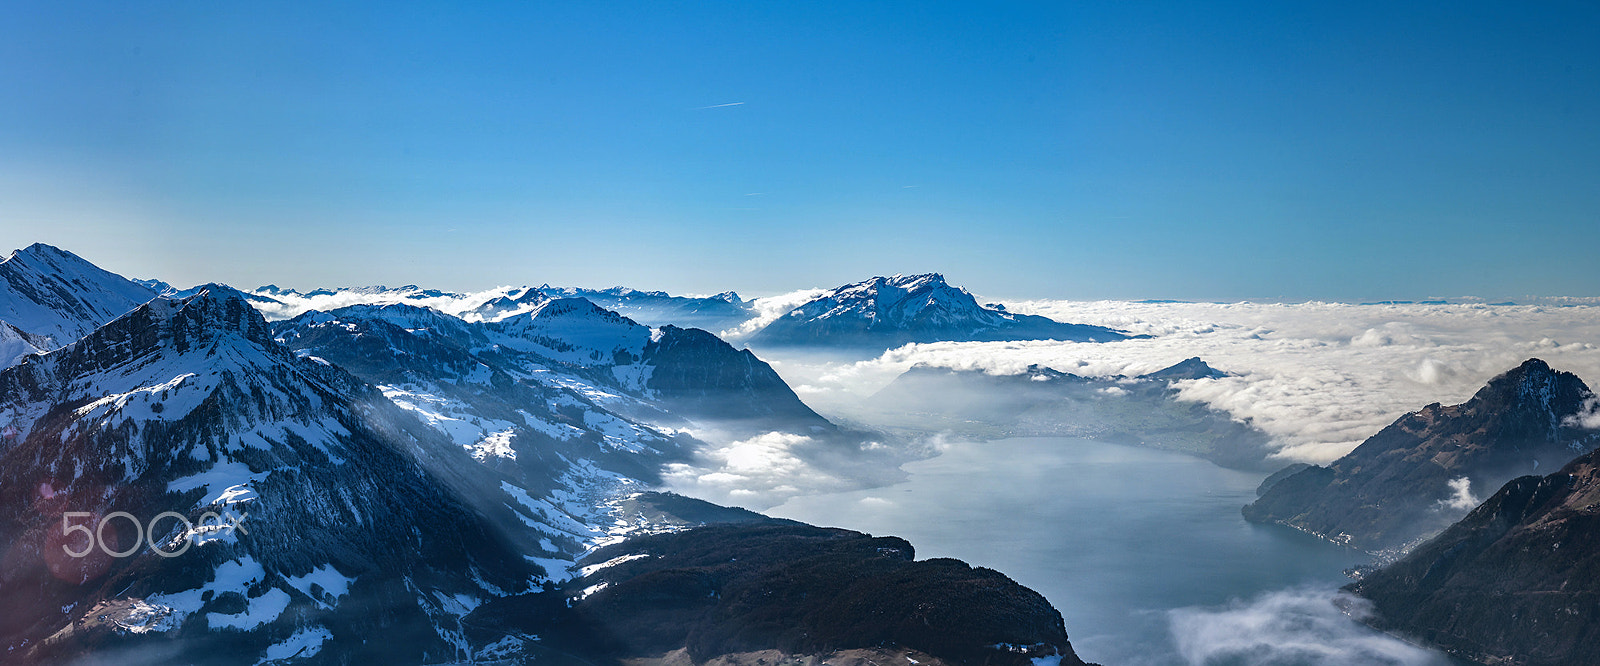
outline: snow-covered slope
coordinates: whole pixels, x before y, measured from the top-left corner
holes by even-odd
[[[886,349],[913,342],[1026,340],[1041,339],[1101,342],[1125,339],[1127,334],[1103,327],[1062,323],[1039,316],[1008,313],[1002,307],[981,307],[967,290],[949,285],[939,273],[907,276],[875,277],[865,281],[841,286],[806,302],[752,335],[747,341],[753,347],[811,346],[874,349]]]
[[[599,307],[584,298],[563,298],[545,301],[530,311],[494,322],[488,327],[497,343],[522,351],[530,352],[563,362],[583,366],[608,365],[628,365],[636,362],[650,338],[650,329],[616,313]]]
[[[747,435],[778,431],[812,434],[836,428],[805,406],[774,371],[748,351],[738,350],[705,331],[666,326],[654,330],[581,299],[555,299],[534,310],[496,322],[468,322],[434,310],[403,305],[347,307],[329,312],[311,312],[274,325],[278,337],[298,351],[339,364],[396,396],[403,392],[427,403],[425,396],[453,395],[496,423],[520,421],[503,407],[490,408],[484,401],[511,403],[535,431],[581,435],[595,431],[627,450],[661,449],[662,434],[682,429],[732,431]]]
[[[398,304],[386,306],[354,306],[329,312],[311,312],[273,326],[278,338],[304,356],[343,367],[381,388],[385,395],[449,437],[481,463],[507,474],[513,484],[537,496],[557,491],[597,497],[616,488],[656,481],[656,470],[666,462],[681,459],[697,441],[624,418],[608,408],[620,401],[636,400],[593,378],[610,379],[609,369],[586,370],[493,343],[485,325],[469,323],[433,310]],[[575,542],[565,553],[581,552],[583,546]]]
[[[104,270],[73,254],[45,244],[33,244],[12,254],[0,263],[0,320],[36,338],[31,343],[42,349],[51,349],[66,345],[154,297],[155,293],[143,286]]]
[[[19,362],[25,356],[42,352],[49,347],[48,341],[19,330],[7,322],[0,321],[0,368],[9,367]]]
[[[127,636],[157,642],[179,662],[249,663],[298,645],[342,661],[428,661],[464,659],[472,655],[458,619],[485,598],[528,590],[543,578],[539,558],[561,555],[547,535],[591,532],[550,503],[511,486],[371,386],[328,364],[298,357],[273,340],[263,318],[242,297],[204,292],[184,300],[155,299],[61,350],[28,358],[0,374],[0,420],[11,435],[0,466],[0,597],[8,600],[0,631],[10,661],[61,661],[91,649],[123,645]],[[242,529],[181,529],[177,516],[162,521],[155,538],[172,557],[139,548],[123,559],[94,551],[81,559],[63,555],[62,545],[81,550],[61,521],[74,515],[103,532],[112,552],[136,543],[130,520],[109,518],[122,511],[143,525],[169,510],[199,526],[205,512],[247,514]]]

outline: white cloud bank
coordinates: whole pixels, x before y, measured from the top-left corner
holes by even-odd
[[[740,341],[803,304],[818,297],[829,290],[815,288],[794,291],[769,297],[759,298],[752,302],[756,315],[736,327],[724,330],[718,333],[720,337],[735,342]]]
[[[1283,459],[1323,463],[1338,457],[1403,414],[1434,402],[1462,403],[1491,378],[1535,356],[1600,386],[1600,305],[1359,305],[1335,303],[1255,304],[1024,301],[1004,303],[1010,311],[1044,315],[1061,321],[1108,326],[1156,337],[1102,344],[1045,341],[908,345],[868,361],[850,363],[777,356],[768,359],[805,400],[826,413],[850,415],[852,406],[916,363],[1005,374],[1020,373],[1031,363],[1078,374],[1101,376],[1146,374],[1195,355],[1236,377],[1182,382],[1182,398],[1207,403],[1242,419],[1247,417],[1279,442]],[[1583,420],[1600,424],[1600,412]]]
[[[806,462],[807,456],[801,450],[815,443],[810,437],[780,432],[771,432],[747,439],[709,447],[697,452],[694,463],[671,463],[663,477],[666,487],[675,492],[720,504],[760,510],[775,506],[794,496],[821,494],[843,490],[850,486],[847,482]]]
[[[1310,589],[1271,592],[1248,602],[1235,602],[1221,609],[1186,608],[1169,611],[1170,628],[1180,655],[1190,665],[1235,664],[1246,666],[1296,664],[1308,666],[1448,666],[1446,658],[1357,624],[1333,603],[1336,598],[1356,618],[1369,611],[1366,600],[1340,593]]]
[[[1448,482],[1452,495],[1448,498],[1440,501],[1440,505],[1446,508],[1457,511],[1469,511],[1481,504],[1483,500],[1475,496],[1471,490],[1471,480],[1467,477],[1459,477]]]

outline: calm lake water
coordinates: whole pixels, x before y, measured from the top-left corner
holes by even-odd
[[[879,489],[796,498],[765,513],[809,523],[906,538],[916,546],[918,559],[945,556],[998,570],[1046,596],[1061,612],[1075,649],[1086,660],[1112,665],[1243,664],[1441,663],[1436,656],[1372,632],[1336,612],[1327,601],[1338,586],[1348,582],[1341,571],[1367,557],[1286,529],[1252,525],[1239,516],[1265,475],[1224,469],[1192,456],[1068,438],[1021,438],[991,442],[956,444],[938,457],[905,465],[908,481]]]

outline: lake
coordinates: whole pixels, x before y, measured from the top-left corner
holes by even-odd
[[[1239,513],[1265,475],[1225,469],[1198,458],[1162,451],[1069,438],[1021,438],[988,442],[954,444],[937,457],[904,465],[910,477],[900,484],[875,489],[795,498],[765,513],[815,524],[906,538],[917,548],[917,558],[951,557],[998,570],[1044,595],[1061,611],[1075,649],[1086,660],[1111,665],[1254,664],[1443,664],[1441,657],[1371,631],[1336,610],[1328,600],[1346,580],[1342,569],[1368,560],[1365,555],[1283,528],[1248,524]]]

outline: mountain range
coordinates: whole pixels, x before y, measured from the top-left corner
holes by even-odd
[[[720,649],[815,658],[852,650],[915,655],[932,663],[1016,663],[1037,656],[1078,664],[1054,608],[1002,576],[949,561],[914,562],[909,544],[885,560],[881,539],[782,522],[693,500],[648,493],[664,467],[712,443],[768,432],[802,433],[845,466],[875,467],[873,434],[836,426],[808,408],[765,362],[705,331],[671,325],[646,326],[580,296],[523,289],[471,300],[409,286],[395,303],[356,303],[279,318],[296,296],[275,287],[246,293],[216,284],[181,290],[159,282],[133,283],[56,248],[36,245],[11,255],[3,306],[16,355],[0,373],[0,634],[7,662],[219,663],[426,663],[501,660],[596,664],[685,650],[702,657]],[[726,590],[781,574],[789,590],[873,607],[927,629],[822,627],[809,642],[740,628],[745,615],[791,612],[780,600],[745,597],[736,616],[712,615],[697,622],[694,635],[654,636],[630,653],[591,640],[602,626],[676,627],[679,611],[656,603],[666,582],[743,552],[769,553],[766,568],[739,569]],[[642,543],[700,557],[639,574],[596,596],[585,554],[652,536]],[[897,588],[838,587],[840,571],[890,571]],[[963,616],[918,611],[948,595],[961,599]],[[963,624],[991,612],[1019,630]],[[353,294],[329,291],[300,296],[337,303]],[[1008,649],[1008,638],[1038,638],[1023,653]],[[705,631],[738,638],[711,644],[693,638]],[[357,296],[394,299],[395,290],[370,290]],[[701,532],[708,523],[733,523],[724,531]]]
[[[1062,323],[1044,317],[1006,312],[1003,305],[980,305],[967,290],[949,285],[939,273],[909,276],[878,277],[828,290],[763,325],[754,301],[743,300],[733,291],[706,297],[690,297],[618,287],[600,290],[563,287],[503,287],[475,293],[448,292],[409,285],[394,288],[382,286],[313,290],[305,293],[268,284],[246,293],[269,319],[287,319],[311,310],[328,311],[351,305],[409,305],[427,307],[470,322],[492,322],[533,311],[552,300],[584,300],[649,327],[672,325],[715,332],[742,329],[738,341],[758,349],[791,348],[819,349],[856,354],[885,350],[913,342],[1038,340],[1095,341],[1105,342],[1137,337],[1104,327]],[[156,292],[174,296],[192,293],[153,279],[141,283]]]

